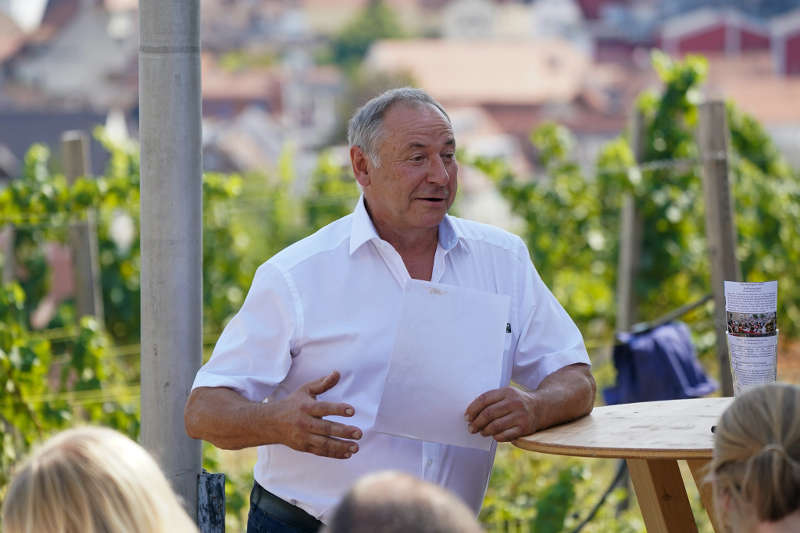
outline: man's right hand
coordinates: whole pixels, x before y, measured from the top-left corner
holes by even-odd
[[[284,399],[264,403],[251,401],[232,389],[221,387],[199,387],[193,390],[187,402],[184,417],[187,434],[193,438],[205,440],[223,449],[234,449],[273,444],[283,444],[293,449],[331,458],[346,459],[359,450],[358,444],[349,439],[359,440],[363,434],[359,428],[324,419],[323,417],[334,415],[349,417],[354,415],[354,408],[348,404],[317,401],[317,396],[334,387],[340,379],[340,373],[335,371],[323,378],[304,384]]]
[[[349,458],[358,451],[358,444],[344,439],[360,439],[363,433],[359,428],[323,419],[323,417],[333,415],[347,417],[353,416],[355,410],[349,404],[317,401],[316,397],[335,386],[340,378],[339,372],[335,371],[328,375],[303,385],[284,399],[274,403],[275,413],[275,420],[284,436],[282,443],[296,450],[322,456],[343,459]]]

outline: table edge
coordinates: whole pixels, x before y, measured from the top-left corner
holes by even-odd
[[[521,449],[543,453],[568,456],[594,458],[613,458],[628,459],[632,458],[647,459],[670,459],[675,460],[698,459],[712,459],[712,449],[671,449],[667,450],[655,449],[615,448],[577,448],[564,445],[544,444],[531,442],[521,439],[512,441],[513,445]]]

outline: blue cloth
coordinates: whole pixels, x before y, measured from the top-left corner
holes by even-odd
[[[279,498],[261,487],[258,483],[254,482],[250,497],[251,502],[246,531],[250,533],[316,533],[322,527],[322,523],[301,509]]]
[[[640,333],[624,333],[617,335],[618,344],[614,347],[613,358],[617,373],[617,382],[615,386],[605,389],[603,393],[606,404],[612,404],[700,397],[709,394],[717,389],[717,383],[706,375],[697,358],[688,327],[683,322],[671,322]]]
[[[311,530],[288,524],[268,514],[256,506],[251,505],[246,529],[247,533],[309,533],[317,530]]]

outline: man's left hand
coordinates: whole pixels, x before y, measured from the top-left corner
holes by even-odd
[[[534,401],[530,393],[511,387],[504,388],[492,390],[482,394],[471,403],[467,409],[465,416],[470,432],[492,437],[499,442],[507,442],[536,431]]]

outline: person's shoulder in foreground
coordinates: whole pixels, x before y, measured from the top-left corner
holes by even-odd
[[[337,507],[327,525],[323,528],[322,533],[404,533],[412,531],[419,533],[478,533],[483,531],[471,510],[452,493],[435,485],[397,471],[384,471],[365,476],[352,487]]]
[[[721,417],[715,431],[713,457],[709,467],[708,480],[712,482],[716,514],[721,523],[732,533],[772,533],[800,531],[800,386],[784,383],[774,383],[750,389],[738,396]]]
[[[137,532],[160,533],[195,533],[197,529],[181,506],[165,477],[152,457],[140,446],[127,437],[111,429],[96,427],[81,427],[59,433],[34,450],[30,457],[19,466],[8,489],[2,511],[2,529],[4,533],[126,533]]]

